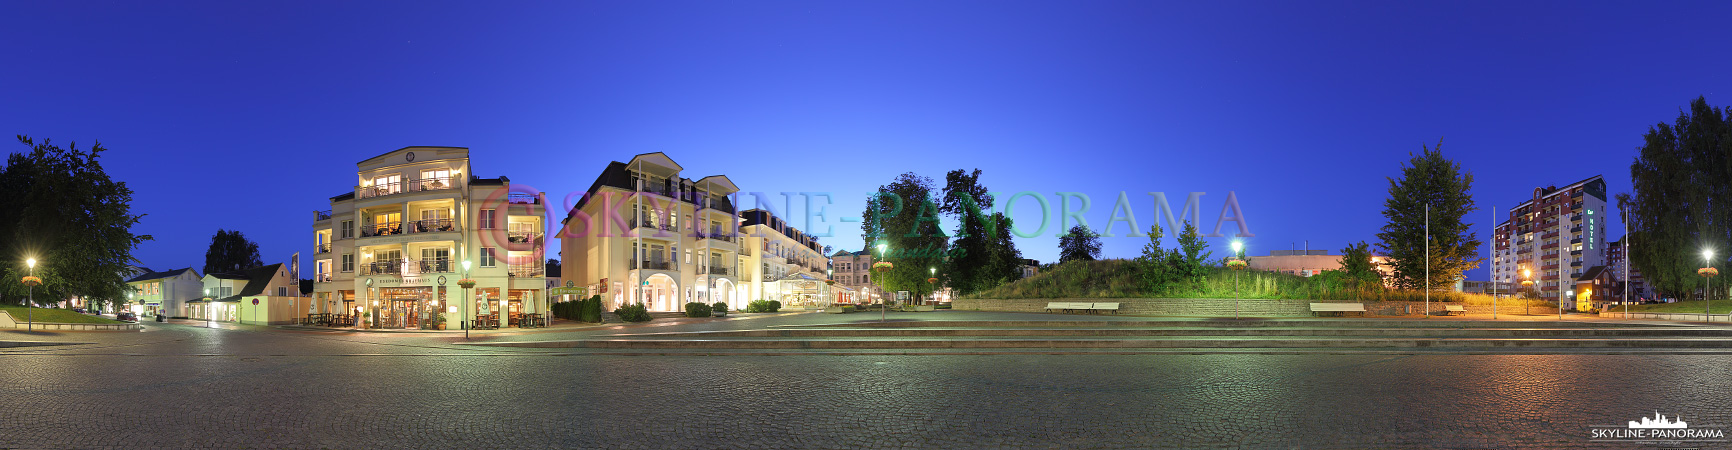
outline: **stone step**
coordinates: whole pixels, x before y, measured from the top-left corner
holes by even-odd
[[[1693,325],[1652,321],[1648,322],[1571,321],[1508,321],[1466,320],[1446,318],[1422,319],[1317,319],[1291,318],[1282,319],[1158,318],[1125,318],[1102,317],[1091,320],[998,320],[976,321],[954,320],[894,320],[882,322],[866,319],[853,322],[812,325],[794,325],[774,327],[780,329],[861,328],[1084,328],[1157,327],[1224,328],[1292,328],[1297,327],[1314,328],[1575,328],[1675,327],[1681,329],[1698,327]]]
[[[1354,336],[1427,337],[1439,338],[1456,337],[1732,337],[1732,329],[1715,327],[1685,328],[1668,327],[1654,328],[1466,328],[1275,328],[1166,327],[1046,328],[945,328],[911,327],[907,328],[828,328],[778,329],[669,333],[620,334],[613,336],[622,337],[713,339],[738,338],[789,337],[821,338],[826,337],[1065,337],[1206,336],[1235,337],[1304,336],[1325,336],[1348,337]]]
[[[610,339],[562,341],[501,342],[469,344],[480,346],[536,348],[638,349],[979,349],[1061,349],[1090,348],[1094,349],[1189,348],[1209,349],[1218,348],[1426,348],[1443,349],[1454,348],[1473,349],[1496,348],[1510,349],[1533,348],[1649,348],[1732,349],[1732,340],[1709,338],[1642,338],[1620,339],[1586,338],[1346,338],[1321,339],[1306,337],[1265,337],[1256,339],[1193,337],[1188,338],[1138,339],[798,339],[732,339],[710,340],[660,339]]]

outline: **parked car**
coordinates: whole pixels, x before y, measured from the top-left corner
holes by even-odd
[[[85,308],[79,307],[81,308],[74,308],[72,311],[79,313],[85,313],[87,312],[86,308]]]
[[[121,321],[128,322],[137,322],[138,320],[136,314],[129,312],[122,312],[117,314],[116,319]]]

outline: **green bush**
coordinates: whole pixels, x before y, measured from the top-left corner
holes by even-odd
[[[622,320],[626,322],[647,322],[653,320],[644,304],[639,303],[621,306],[613,312]]]
[[[578,301],[577,309],[576,320],[587,323],[600,323],[603,321],[602,316],[602,299],[600,295],[594,295],[588,299]]]
[[[727,304],[723,302],[716,302],[711,305],[712,313],[716,312],[720,312],[724,314],[730,310]]]
[[[780,310],[781,305],[779,301],[769,300],[771,301],[761,300],[757,300],[749,303],[746,311],[754,313],[776,312]]]
[[[710,317],[712,314],[711,306],[707,304],[699,302],[689,302],[684,306],[685,316],[693,318]]]

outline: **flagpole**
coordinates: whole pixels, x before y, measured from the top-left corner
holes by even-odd
[[[1491,285],[1490,289],[1492,293],[1493,307],[1492,319],[1497,320],[1497,314],[1498,304],[1495,292],[1496,274],[1494,265],[1490,279]],[[1495,206],[1491,206],[1491,210],[1493,218],[1491,222],[1493,229],[1493,233],[1491,242],[1491,255],[1495,259],[1495,245],[1497,216],[1495,212]]]
[[[1425,288],[1425,307],[1424,314],[1428,319],[1429,315],[1429,295],[1430,291],[1429,266],[1429,251],[1430,247],[1429,236],[1429,204],[1427,204],[1425,210]]]

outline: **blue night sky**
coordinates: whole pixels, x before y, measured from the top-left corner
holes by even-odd
[[[1205,192],[1203,223],[1211,229],[1229,191],[1236,192],[1255,238],[1245,239],[1253,255],[1304,245],[1336,251],[1353,240],[1375,241],[1388,177],[1421,145],[1436,143],[1474,175],[1479,211],[1468,218],[1485,239],[1492,213],[1524,200],[1532,188],[1604,174],[1613,193],[1629,190],[1628,167],[1648,126],[1672,119],[1699,94],[1718,107],[1730,103],[1726,2],[1620,5],[1579,2],[1363,2],[941,2],[482,2],[440,5],[427,2],[222,2],[164,5],[157,2],[8,2],[0,6],[0,52],[9,62],[0,73],[0,129],[63,142],[104,142],[108,173],[135,189],[134,212],[148,214],[136,231],[156,236],[136,252],[154,270],[201,265],[208,240],[218,228],[237,229],[259,243],[266,263],[311,253],[310,211],[328,209],[328,197],[352,190],[357,161],[408,145],[471,147],[477,176],[505,176],[557,196],[587,188],[607,162],[659,150],[683,164],[689,178],[725,173],[748,192],[833,192],[828,221],[811,223],[824,244],[860,249],[858,218],[866,194],[907,170],[942,180],[945,170],[980,168],[993,191],[1041,193],[1056,208],[1058,191],[1092,196],[1089,224],[1104,225],[1118,192],[1126,191],[1142,228],[1156,218],[1148,192]],[[1043,236],[1018,240],[1026,257],[1056,261],[1057,211]],[[1146,238],[1106,238],[1105,257],[1133,257]],[[1038,203],[1023,199],[1014,215],[1029,232],[1040,222]],[[805,229],[798,200],[790,222]],[[1226,238],[1211,240],[1223,256]]]

